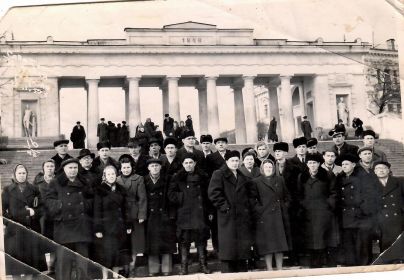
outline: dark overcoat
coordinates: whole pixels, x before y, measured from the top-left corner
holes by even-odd
[[[6,227],[4,238],[5,252],[14,258],[24,263],[30,267],[41,270],[45,260],[40,248],[40,241],[37,235],[29,230],[33,230],[40,233],[40,226],[39,221],[41,213],[40,191],[35,187],[27,182],[21,193],[19,184],[13,181],[11,185],[4,187],[2,193],[2,207],[4,218],[4,223]],[[6,258],[6,266],[7,274],[13,275],[28,274],[32,274],[32,269],[26,269],[22,266],[10,265]],[[32,217],[26,207],[34,209],[35,213]]]
[[[274,175],[268,178],[262,175],[256,178],[255,178],[248,184],[248,188],[250,188],[250,200],[252,200],[255,226],[255,242],[259,255],[265,255],[273,253],[282,252],[290,250],[292,246],[288,213],[289,196],[282,177]]]
[[[196,158],[197,166],[201,167],[204,166],[205,157],[203,152],[202,151],[195,148],[194,148],[192,153],[194,154]],[[186,149],[184,147],[180,147],[182,148],[178,149],[176,155],[182,163],[183,156],[188,153]]]
[[[73,148],[76,149],[80,149],[85,147],[85,143],[84,142],[86,137],[86,133],[84,128],[81,124],[78,128],[77,124],[73,129],[70,136],[70,139],[73,143]]]
[[[171,176],[178,172],[182,167],[182,163],[180,159],[176,156],[171,163],[168,160],[166,155],[162,155],[160,158],[162,161],[162,168],[161,172],[166,175]]]
[[[174,119],[170,117],[168,119],[164,119],[163,124],[163,131],[166,136],[167,137],[171,136],[172,137],[174,133],[173,129],[174,123]]]
[[[276,132],[277,128],[277,121],[274,119],[273,118],[270,122],[269,128],[268,131],[268,140],[271,140],[277,142],[278,140],[278,136]]]
[[[301,122],[301,129],[304,135],[304,137],[308,139],[311,138],[311,133],[313,132],[310,122],[306,120],[305,120]]]
[[[62,162],[73,157],[68,154],[66,154],[64,158],[62,158],[57,154],[50,158],[55,161],[55,174],[60,174],[64,171],[60,168],[62,163]]]
[[[336,196],[335,179],[329,177],[327,171],[320,167],[314,178],[310,175],[308,169],[299,175],[298,180],[299,201],[302,212],[303,228],[304,244],[306,249],[318,250],[319,249],[324,249],[328,247],[336,247],[339,242],[339,235],[335,211]]]
[[[94,203],[94,233],[101,232],[104,237],[95,239],[95,259],[101,264],[109,268],[126,264],[125,263],[125,259],[129,250],[128,246],[126,230],[131,228],[131,224],[127,217],[126,191],[120,184],[115,184],[115,188],[114,192],[109,185],[104,182],[95,188]]]
[[[105,165],[98,155],[93,161],[91,170],[96,174],[98,179],[102,179],[101,178],[103,174],[103,171],[106,166],[111,165],[115,167],[118,172],[120,169],[120,164],[118,161],[111,157],[108,157],[106,162]]]
[[[355,145],[352,145],[346,142],[344,142],[344,143],[340,149],[338,149],[336,145],[333,145],[331,148],[332,152],[333,150],[336,156],[335,164],[340,165],[341,165],[341,156],[347,154],[357,155],[357,150],[358,152],[359,147]]]
[[[237,169],[237,179],[228,167],[225,165],[214,172],[211,179],[208,190],[209,198],[217,210],[218,222],[219,254],[219,259],[224,260],[237,260],[248,259],[250,256],[250,251],[252,243],[252,217],[251,206],[248,197],[248,191],[245,185],[248,179]]]
[[[86,180],[79,175],[75,179],[73,182],[69,180],[63,171],[63,173],[50,181],[49,187],[45,193],[45,204],[54,222],[54,241],[61,244],[65,244],[81,242],[92,242],[93,238],[92,218],[93,216],[93,193],[90,187],[86,184]]]
[[[134,170],[135,168],[135,173],[141,176],[146,176],[149,172],[146,164],[148,159],[150,159],[150,156],[142,152],[141,153],[136,161],[134,158],[135,162]]]
[[[224,158],[222,157],[218,151],[215,152],[208,155],[207,154],[206,161],[207,172],[210,177],[211,177],[214,171],[217,170],[227,163],[226,162]],[[229,153],[230,151],[231,150],[226,150],[225,154]]]
[[[176,207],[177,217],[176,223],[178,230],[186,230],[190,229],[203,230],[208,230],[208,223],[209,207],[207,192],[209,182],[207,175],[202,170],[196,169],[191,176],[183,167],[182,169],[171,178],[168,193],[169,200]],[[206,238],[209,238],[208,233]]]
[[[130,237],[131,237],[132,252],[139,253],[144,253],[145,249],[145,230],[144,223],[139,223],[140,219],[146,220],[147,210],[147,196],[143,178],[142,176],[133,173],[130,177],[126,178],[122,177],[122,175],[117,178],[117,183],[123,186],[127,193],[127,204],[128,209],[127,218],[131,222],[133,226],[133,230]]]
[[[386,186],[383,186],[379,180],[378,184],[379,194],[381,198],[381,210],[378,214],[378,221],[381,234],[380,239],[381,245],[381,249],[384,250],[388,248],[397,238],[404,230],[404,185],[402,179],[396,177],[390,176],[387,181]]]
[[[97,135],[99,138],[99,142],[104,142],[109,140],[108,137],[108,125],[105,123],[99,123],[97,126]]]
[[[129,129],[127,125],[123,124],[120,131],[120,140],[119,140],[121,147],[126,147],[128,143],[130,137],[129,133]]]
[[[252,179],[260,176],[261,175],[260,170],[261,169],[255,166],[252,168],[251,173],[243,164],[239,169],[243,175],[244,175],[248,178]]]
[[[146,254],[153,255],[170,254],[176,252],[176,237],[175,214],[175,210],[170,206],[167,194],[168,186],[168,179],[165,177],[160,177],[156,183],[153,182],[149,175],[145,175],[144,180],[148,201],[147,208],[146,241]]]
[[[43,205],[42,210],[42,214],[40,218],[41,234],[50,239],[53,239],[53,230],[54,230],[52,218],[49,216],[49,212],[45,205]],[[49,185],[44,179],[44,175],[41,171],[35,178],[33,183],[35,187],[39,190],[41,197],[43,198]]]

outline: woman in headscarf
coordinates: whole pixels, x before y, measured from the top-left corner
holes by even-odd
[[[253,206],[255,219],[255,238],[258,254],[265,257],[265,261],[267,266],[267,270],[272,270],[273,255],[275,255],[276,266],[278,270],[282,269],[283,261],[283,252],[290,250],[292,245],[291,241],[290,232],[289,220],[287,207],[289,202],[289,196],[282,177],[275,175],[275,170],[273,161],[269,159],[264,159],[260,167],[261,175],[250,182],[249,186],[251,202]]]
[[[39,222],[40,214],[40,193],[38,189],[31,184],[27,182],[28,173],[26,167],[21,164],[17,164],[13,170],[13,176],[12,183],[4,188],[2,194],[2,205],[3,215],[5,219],[4,222],[6,226],[5,239],[5,252],[23,264],[17,265],[14,261],[10,264],[10,258],[6,258],[6,268],[7,274],[16,275],[26,274],[26,279],[31,279],[35,269],[42,270],[41,265],[44,264],[44,256],[40,254],[37,232],[40,232],[40,226]]]
[[[41,243],[41,248],[45,254],[47,269],[48,274],[53,273],[55,268],[54,266],[55,262],[55,252],[56,248],[51,241],[49,241],[53,239],[54,226],[52,218],[49,215],[49,211],[44,207],[40,220],[41,234],[47,238],[50,240],[44,240]],[[55,162],[53,159],[49,159],[42,163],[42,172],[38,173],[34,180],[33,184],[37,187],[40,193],[42,198],[43,198],[51,180],[55,177]]]
[[[145,232],[144,221],[146,220],[147,210],[147,197],[143,177],[135,173],[135,163],[132,156],[128,154],[123,154],[119,159],[121,166],[121,174],[117,179],[117,183],[123,186],[127,193],[128,220],[134,225],[130,237],[132,262],[130,264],[130,276],[133,277],[135,276],[136,255],[145,252]]]
[[[114,166],[109,165],[104,168],[103,175],[103,182],[95,189],[94,208],[94,229],[96,238],[96,258],[99,263],[117,273],[121,267],[128,265],[128,261],[127,234],[130,234],[132,225],[127,219],[126,204],[126,192],[123,186],[117,183],[117,171]],[[107,270],[103,268],[103,278],[107,277]]]

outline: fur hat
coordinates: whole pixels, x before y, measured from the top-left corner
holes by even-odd
[[[301,145],[307,145],[307,139],[304,137],[301,137],[293,139],[293,144],[294,148],[296,148]]]
[[[273,151],[275,152],[276,150],[280,150],[286,152],[290,151],[289,150],[289,146],[288,143],[284,142],[278,142],[273,145]]]

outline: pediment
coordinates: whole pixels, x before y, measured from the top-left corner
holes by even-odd
[[[163,26],[163,29],[217,29],[216,25],[209,24],[196,22],[192,21],[186,21],[188,22],[184,22],[166,25]]]

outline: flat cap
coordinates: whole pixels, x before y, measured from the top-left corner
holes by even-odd
[[[373,136],[373,138],[376,138],[376,133],[372,130],[365,130],[364,132],[363,130],[362,136],[364,137],[368,135]]]
[[[156,163],[162,165],[162,161],[159,159],[153,158],[151,158],[147,160],[146,163],[147,166],[153,163]]]
[[[79,153],[79,157],[78,155],[77,158],[80,159],[87,156],[91,156],[92,160],[93,159],[95,158],[95,154],[94,153],[90,153],[92,152],[88,149],[84,149],[86,148],[82,149],[81,149]]]
[[[373,154],[373,149],[370,147],[362,147],[358,149],[357,154],[359,155],[362,153],[360,152],[367,151],[371,151]]]
[[[227,143],[228,143],[228,141],[227,137],[219,137],[215,139],[214,140],[214,144],[215,144],[219,141],[223,141]]]
[[[380,162],[375,162],[374,165],[375,168],[376,166],[382,164],[380,165],[384,165],[388,167],[389,169],[391,166],[391,164],[389,162],[385,161],[378,161]]]

